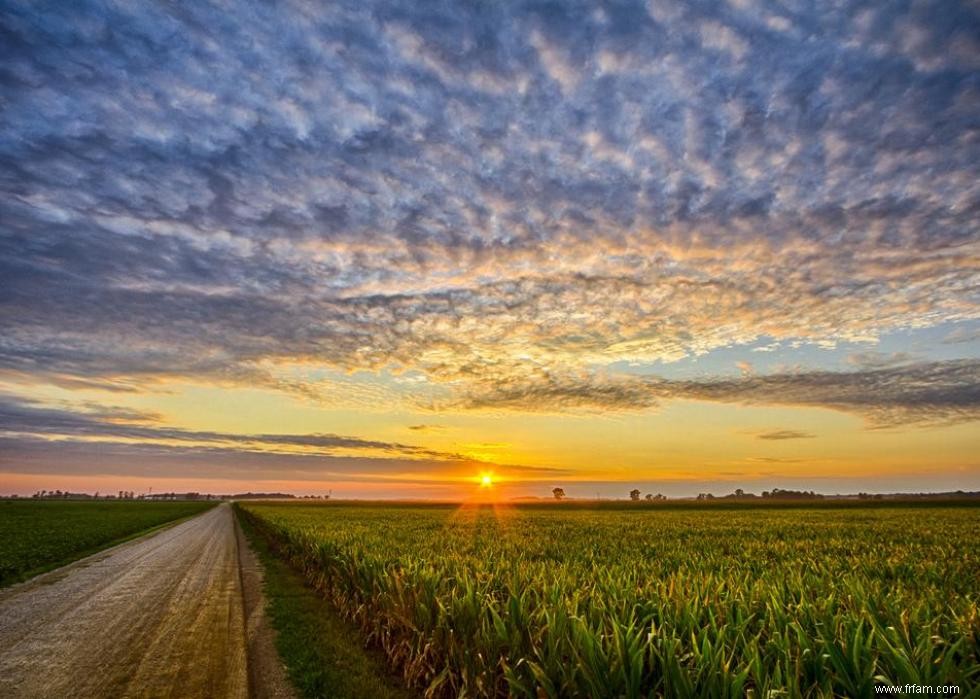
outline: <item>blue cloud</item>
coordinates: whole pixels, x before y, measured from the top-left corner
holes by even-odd
[[[885,331],[977,318],[980,73],[980,17],[970,4],[954,2],[809,5],[733,2],[423,4],[411,2],[305,4],[236,2],[232,11],[213,3],[4,2],[0,6],[0,331],[0,370],[45,380],[123,388],[135,377],[175,375],[285,386],[270,365],[298,358],[338,369],[414,367],[438,381],[510,382],[529,364],[544,371],[683,357],[756,340],[873,340]]]

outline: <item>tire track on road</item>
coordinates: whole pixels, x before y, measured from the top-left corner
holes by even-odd
[[[242,592],[235,525],[231,507],[224,503],[195,518],[142,539],[128,542],[0,593],[0,697],[247,697],[249,693]]]

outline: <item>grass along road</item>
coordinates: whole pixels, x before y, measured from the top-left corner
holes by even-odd
[[[364,648],[360,629],[345,620],[294,570],[276,555],[269,540],[262,536],[246,518],[239,517],[242,528],[263,568],[266,609],[274,634],[275,643],[292,683],[300,695],[307,698],[354,699],[406,699],[415,695],[400,687],[387,669],[382,653]]]

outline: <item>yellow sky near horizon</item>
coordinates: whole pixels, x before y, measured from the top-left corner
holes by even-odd
[[[498,409],[443,412],[414,411],[401,406],[323,406],[302,397],[272,390],[173,382],[146,392],[108,395],[101,391],[70,390],[49,386],[34,389],[32,396],[51,405],[107,404],[156,415],[155,427],[234,435],[340,435],[411,446],[468,459],[439,465],[446,457],[415,466],[414,457],[399,454],[397,467],[377,474],[361,473],[352,481],[339,474],[279,477],[276,470],[248,478],[174,478],[174,489],[196,489],[207,483],[209,490],[266,489],[270,486],[292,492],[322,492],[330,488],[363,496],[466,497],[481,473],[493,473],[497,490],[512,496],[547,493],[552,484],[636,483],[674,484],[674,492],[690,483],[715,483],[719,488],[760,490],[773,484],[871,482],[880,479],[929,483],[980,476],[972,462],[980,446],[976,428],[968,423],[939,427],[908,426],[872,430],[860,417],[820,408],[747,406],[678,399],[654,409],[609,413],[586,411],[532,413]],[[0,492],[13,484],[84,483],[79,477],[4,474],[0,479]],[[90,490],[113,483],[163,483],[165,479],[92,474]],[[340,447],[329,451],[332,456],[391,458],[384,450]],[[255,445],[280,454],[317,454],[317,448],[301,445]],[[141,442],[133,438],[115,438],[116,443]],[[173,444],[164,437],[158,443]],[[532,467],[525,471],[508,467]]]

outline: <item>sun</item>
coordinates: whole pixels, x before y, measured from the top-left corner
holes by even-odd
[[[493,486],[493,479],[491,475],[487,474],[482,474],[480,481],[481,487],[487,488]]]

